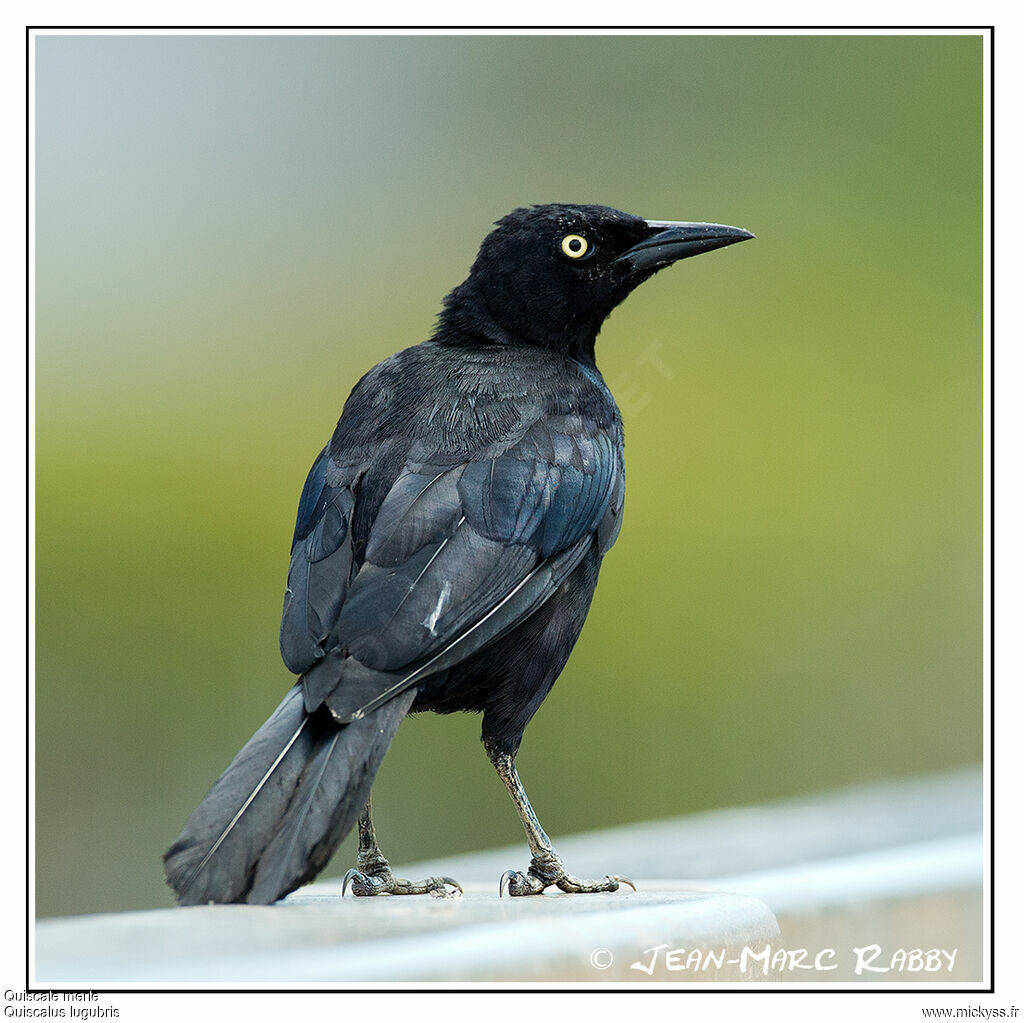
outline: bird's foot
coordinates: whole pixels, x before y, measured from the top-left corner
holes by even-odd
[[[350,886],[354,896],[395,895],[409,895],[428,894],[437,898],[448,898],[463,894],[462,889],[458,882],[449,877],[432,877],[416,882],[394,877],[388,866],[378,867],[365,871],[353,868],[348,871],[343,880],[342,897]]]
[[[581,880],[568,874],[557,856],[543,858],[533,857],[526,873],[510,870],[502,875],[499,885],[499,894],[502,898],[506,893],[512,897],[542,894],[552,884],[567,893],[593,893],[617,891],[622,883],[636,891],[636,887],[630,879],[619,875],[609,875],[598,881]]]

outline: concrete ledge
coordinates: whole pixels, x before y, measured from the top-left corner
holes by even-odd
[[[463,898],[340,899],[340,879],[313,884],[273,907],[211,906],[42,921],[36,927],[35,980],[42,985],[103,988],[328,985],[536,983],[780,982],[801,984],[871,983],[984,985],[982,794],[979,768],[864,787],[756,807],[734,809],[555,840],[570,870],[581,876],[599,876],[613,868],[636,878],[640,891],[580,896],[552,893],[528,899],[498,899],[496,882],[504,870],[525,865],[526,845],[401,868],[399,874],[414,877],[443,873],[459,878],[467,892]],[[916,950],[948,953],[941,970],[911,972],[894,954]],[[827,971],[795,966],[786,954],[803,949],[811,960],[822,952]],[[879,946],[868,970],[856,949]]]
[[[579,896],[553,895],[521,900],[501,899],[472,885],[462,899],[375,899],[299,896],[274,907],[218,906],[83,918],[39,925],[39,982],[104,986],[223,982],[278,986],[315,982],[433,982],[541,980],[631,980],[638,975],[629,965],[647,960],[642,951],[667,941],[674,947],[716,947],[736,959],[743,947],[760,948],[779,933],[775,918],[759,900],[741,895],[695,892]],[[704,979],[744,979],[742,970],[724,965]]]

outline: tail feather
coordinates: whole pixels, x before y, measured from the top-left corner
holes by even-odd
[[[413,690],[391,701],[374,714],[348,725],[338,726],[325,709],[321,711],[329,733],[324,736],[302,775],[290,804],[277,826],[273,837],[260,858],[252,888],[246,901],[260,904],[273,902],[284,894],[313,879],[325,866],[337,847],[353,826],[368,797],[378,769],[401,722],[415,698],[417,691]]]
[[[236,902],[271,903],[312,878],[322,868],[352,826],[369,793],[375,773],[416,693],[394,701],[354,725],[339,726],[324,709],[308,716],[304,709],[301,685],[296,685],[231,763],[187,821],[179,837],[164,856],[166,878],[182,905]]]

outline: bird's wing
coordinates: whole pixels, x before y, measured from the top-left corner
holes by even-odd
[[[352,537],[351,524],[354,499],[351,480],[342,478],[328,482],[328,471],[331,467],[329,452],[326,446],[315,461],[308,475],[300,498],[285,595],[280,636],[281,653],[286,665],[298,675],[325,656],[324,644],[337,619],[347,593],[352,566]]]
[[[335,716],[358,715],[420,680],[460,661],[518,624],[551,596],[596,541],[603,552],[613,543],[622,503],[623,476],[618,434],[571,415],[541,417],[504,449],[489,448],[485,456],[453,463],[407,460],[376,512],[357,571],[352,571],[353,490],[344,485],[331,486],[329,466],[314,465],[300,504],[281,647],[289,646],[305,676],[307,707],[328,698]],[[356,671],[331,694],[343,663],[354,661],[369,671]],[[305,665],[299,654],[321,661]]]

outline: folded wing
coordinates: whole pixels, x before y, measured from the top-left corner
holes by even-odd
[[[359,471],[333,466],[326,450],[312,467],[300,504],[280,640],[286,663],[303,677],[307,710],[325,702],[338,720],[353,720],[425,678],[459,662],[523,621],[551,596],[595,543],[604,552],[615,540],[622,503],[623,479],[619,434],[570,415],[544,417],[519,434],[507,448],[453,464],[406,459],[379,506],[364,544],[353,542],[353,511],[359,499]]]

